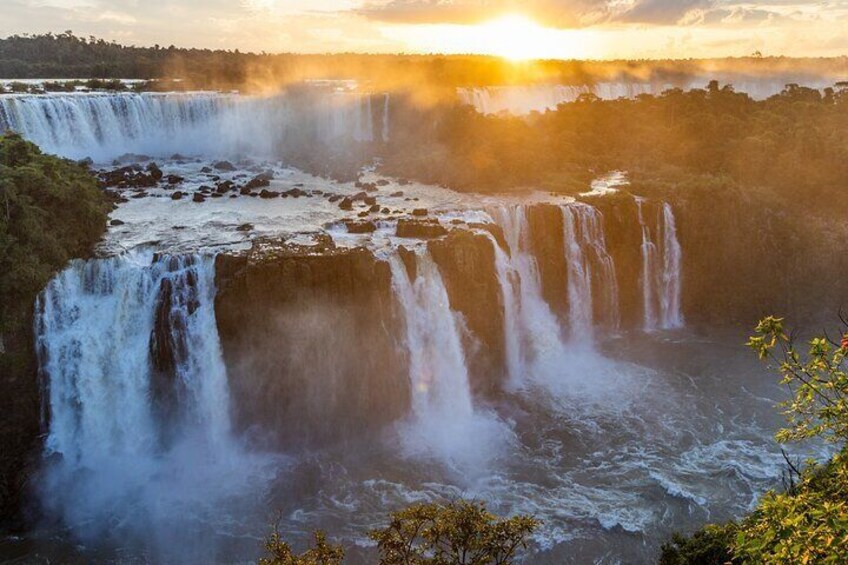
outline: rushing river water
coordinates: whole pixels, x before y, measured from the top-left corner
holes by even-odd
[[[172,201],[165,187],[123,204],[112,215],[124,223],[111,229],[101,258],[74,262],[48,285],[37,303],[36,337],[42,376],[46,436],[43,462],[32,482],[38,509],[36,527],[25,536],[0,541],[0,558],[23,562],[238,562],[257,558],[269,523],[277,519],[285,538],[302,547],[318,527],[346,546],[350,563],[373,563],[375,552],[365,533],[386,522],[388,513],[414,502],[475,498],[504,515],[531,513],[543,522],[530,545],[527,563],[651,563],[669,533],[740,515],[781,478],[782,456],[772,436],[780,422],[773,404],[783,396],[773,377],[744,349],[744,334],[687,330],[682,308],[684,250],[677,237],[677,219],[669,203],[633,201],[633,276],[623,279],[602,209],[564,197],[461,197],[444,189],[386,182],[380,199],[408,216],[412,207],[426,206],[440,227],[457,225],[489,245],[498,300],[488,306],[501,322],[504,382],[490,395],[474,390],[469,360],[477,343],[462,312],[452,302],[445,276],[426,243],[396,236],[398,217],[381,219],[366,236],[350,233],[339,220],[352,219],[327,197],[359,190],[277,167],[274,182],[302,187],[304,198],[268,201],[236,196],[202,204]],[[403,417],[367,436],[286,449],[271,446],[261,425],[237,429],[231,415],[254,409],[237,403],[231,392],[236,367],[227,365],[216,317],[216,254],[243,251],[256,236],[328,235],[341,248],[362,245],[391,273],[390,301],[401,322],[391,337],[407,364],[393,377],[409,386],[409,410]],[[225,151],[267,118],[267,101],[250,108],[223,95],[173,98],[133,95],[4,98],[2,119],[70,157],[119,150],[145,151],[151,139],[171,139],[197,153]],[[319,115],[317,135],[326,142],[338,135],[358,142],[389,141],[389,97],[332,93]],[[540,260],[532,245],[529,201],[541,200],[557,214],[568,312],[557,311],[544,297]],[[186,176],[184,187],[199,186],[213,176],[200,164],[178,159],[165,167]],[[622,295],[640,297],[638,323],[622,327]],[[235,138],[208,140],[207,132],[225,130],[220,120],[237,120]],[[296,339],[274,341],[275,349],[299,348],[310,336],[306,327]],[[334,396],[334,375],[321,375],[322,395]],[[213,175],[238,181],[241,170]],[[360,360],[353,355],[336,363],[355,366]],[[322,357],[336,354],[310,342]]]

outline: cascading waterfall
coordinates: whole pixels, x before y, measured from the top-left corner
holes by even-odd
[[[389,120],[390,100],[390,93],[385,93],[384,97],[382,119],[382,134],[381,138],[383,143],[388,143],[390,139],[390,124]]]
[[[405,341],[409,357],[409,373],[412,395],[412,421],[403,433],[410,453],[439,457],[462,467],[471,467],[490,457],[492,449],[499,447],[498,437],[503,438],[504,426],[490,414],[474,409],[462,339],[461,322],[450,307],[448,294],[437,265],[424,249],[415,255],[416,277],[412,280],[400,255],[396,253],[389,257],[394,291],[404,316],[406,329]]]
[[[660,323],[662,328],[680,328],[685,324],[681,310],[681,276],[682,250],[677,237],[676,221],[670,204],[664,203],[662,208],[663,228],[663,261],[662,284],[660,311]]]
[[[237,156],[243,154],[261,157],[273,156],[275,148],[281,144],[291,144],[313,139],[329,145],[346,141],[369,142],[374,140],[370,94],[315,88],[306,96],[284,94],[270,97],[255,97],[205,92],[187,93],[88,93],[27,95],[0,95],[0,131],[11,129],[41,146],[45,151],[76,159],[89,157],[103,163],[127,152],[163,157],[176,153],[214,157]]]
[[[592,341],[594,326],[594,316],[593,277],[599,277],[599,287],[603,294],[601,298],[604,310],[608,314],[613,330],[619,326],[619,312],[618,285],[614,261],[607,251],[602,214],[594,207],[578,203],[562,207],[564,230],[564,242],[568,275],[569,318],[572,341]]]
[[[496,255],[496,267],[505,305],[505,345],[509,379],[515,385],[519,385],[527,374],[528,366],[554,354],[562,348],[561,331],[555,316],[541,294],[541,281],[535,259],[530,249],[529,230],[525,206],[501,206],[490,211],[494,220],[503,230],[509,251],[508,256],[492,237]]]
[[[667,202],[659,208],[653,223],[646,217],[644,199],[636,198],[638,216],[642,233],[642,272],[641,279],[644,309],[643,326],[645,330],[672,329],[683,327],[684,322],[681,310],[681,273],[682,251],[677,237],[676,224],[672,208]]]
[[[37,302],[37,345],[48,407],[48,430],[42,499],[45,507],[83,539],[94,540],[115,536],[158,537],[166,549],[188,516],[211,522],[225,519],[223,508],[214,508],[215,502],[240,495],[243,489],[261,487],[259,460],[241,448],[230,433],[230,399],[214,314],[214,258],[199,256],[165,256],[135,255],[73,263],[49,283]]]

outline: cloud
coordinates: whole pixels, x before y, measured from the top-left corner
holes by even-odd
[[[392,23],[417,24],[472,24],[489,20],[501,14],[519,12],[553,27],[575,27],[599,22],[608,19],[610,12],[610,0],[408,0],[368,0],[356,12],[371,19]]]

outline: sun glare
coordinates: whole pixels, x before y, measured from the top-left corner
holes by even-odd
[[[542,26],[526,16],[519,14],[509,14],[479,25],[477,30],[483,45],[481,51],[500,56],[510,60],[524,60],[547,57],[556,50],[555,41],[550,29]]]

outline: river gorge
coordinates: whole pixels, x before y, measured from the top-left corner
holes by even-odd
[[[296,157],[313,149],[331,161],[343,153],[378,162],[410,111],[403,98],[341,84],[321,84],[266,98],[223,93],[0,95],[0,130],[15,129],[47,151],[75,160],[88,158],[115,198],[109,230],[92,258],[75,260],[47,284],[34,305],[39,409],[16,415],[40,431],[23,498],[32,528],[0,541],[0,559],[34,558],[39,562],[235,562],[257,558],[268,523],[277,519],[287,538],[300,545],[319,527],[346,543],[349,563],[369,563],[376,549],[364,534],[384,521],[387,512],[417,501],[479,498],[500,514],[530,513],[543,521],[530,546],[533,563],[649,563],[670,533],[741,515],[780,480],[784,461],[773,435],[781,420],[773,405],[784,396],[775,379],[742,347],[753,316],[734,307],[759,291],[752,281],[736,282],[725,274],[743,268],[710,239],[696,234],[703,212],[680,198],[631,192],[627,173],[603,173],[576,195],[530,189],[514,193],[469,193],[384,174],[374,165],[335,180],[303,171]],[[509,96],[464,92],[457,95],[486,115]],[[137,187],[132,180],[156,172],[155,180]],[[513,109],[539,106],[532,94]],[[760,301],[756,313],[783,305]],[[15,394],[30,394],[20,379]]]

